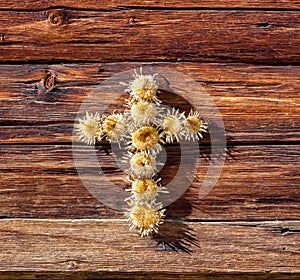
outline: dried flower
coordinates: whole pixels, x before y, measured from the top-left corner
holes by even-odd
[[[137,228],[142,236],[147,236],[150,234],[158,232],[158,226],[163,222],[164,214],[164,209],[161,210],[163,204],[159,203],[147,203],[149,202],[141,203],[137,203],[133,201],[129,204],[131,208],[128,213],[129,219],[131,223],[130,230]]]
[[[124,139],[126,130],[126,126],[124,118],[122,114],[117,114],[113,113],[113,114],[107,116],[103,116],[101,119],[101,131],[98,136],[99,140],[105,137],[111,142],[118,142]]]
[[[78,139],[85,143],[89,145],[94,145],[96,137],[100,131],[100,128],[99,123],[100,117],[98,113],[93,114],[89,114],[87,111],[85,117],[78,119],[78,123],[76,124],[75,125],[76,131],[78,135]]]
[[[143,152],[148,151],[150,151],[154,153],[157,153],[162,149],[160,143],[159,145],[160,137],[160,136],[156,128],[155,128],[151,126],[143,126],[135,131],[132,136],[132,146],[136,148],[138,150]]]
[[[174,108],[171,109],[173,110],[168,110],[165,116],[162,121],[163,135],[165,136],[166,140],[167,143],[171,143],[176,141],[178,142],[184,136],[183,125],[184,117],[184,113],[179,113],[179,111]]]
[[[142,153],[138,152],[133,154],[129,153],[129,157],[130,167],[129,172],[138,178],[150,178],[155,174],[157,170],[156,166],[157,166],[156,160],[154,156],[148,153]]]
[[[184,123],[185,133],[186,131],[185,138],[188,140],[193,139],[191,140],[196,141],[203,137],[201,132],[207,132],[207,124],[203,122],[199,113],[192,110],[191,110],[189,114]]]
[[[139,101],[144,100],[142,101],[147,101],[159,103],[160,102],[156,95],[157,94],[158,86],[156,82],[155,77],[157,75],[143,75],[142,70],[142,68],[140,68],[140,74],[138,74],[135,69],[134,72],[134,80],[130,82],[127,90],[133,98]]]
[[[144,178],[140,179],[136,179],[132,181],[132,185],[131,189],[127,189],[132,192],[132,198],[136,201],[140,201],[138,202],[145,201],[154,201],[159,192],[165,192],[163,187],[159,184],[159,180],[154,181],[156,180],[149,178]]]
[[[158,105],[154,103],[146,101],[138,101],[132,103],[131,106],[129,113],[135,125],[149,125],[150,123],[157,124],[158,124],[158,120],[157,118],[160,114],[160,110]]]

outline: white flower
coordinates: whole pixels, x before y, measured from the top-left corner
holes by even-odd
[[[95,144],[95,140],[100,130],[99,122],[100,118],[99,114],[97,113],[93,114],[89,114],[87,111],[85,117],[78,119],[79,123],[75,124],[75,128],[78,135],[79,140],[89,145],[93,145]]]
[[[158,120],[157,117],[161,114],[160,110],[159,105],[156,104],[152,102],[144,101],[140,100],[142,101],[132,102],[131,107],[129,113],[135,125],[141,125],[154,124],[158,124]]]
[[[162,121],[161,127],[163,128],[163,135],[165,136],[166,142],[171,143],[177,141],[178,143],[180,139],[184,137],[183,125],[184,119],[184,113],[179,113],[179,111],[174,108],[171,109],[173,110],[168,110],[165,116]]]
[[[133,133],[131,139],[131,143],[134,148],[142,152],[151,152],[154,154],[156,154],[160,152],[162,148],[160,144],[159,145],[160,140],[161,142],[160,135],[157,129],[151,126],[142,126]]]
[[[192,110],[191,110],[187,118],[185,119],[184,124],[185,134],[185,138],[188,140],[192,139],[193,141],[197,141],[201,138],[203,138],[202,133],[203,132],[207,132],[207,124],[203,122],[199,113]]]
[[[132,200],[128,203],[131,208],[127,213],[128,219],[131,223],[130,230],[137,228],[142,237],[147,236],[153,233],[157,233],[159,224],[163,223],[164,213],[165,209],[161,209],[163,204],[154,202],[150,203],[146,202],[142,203],[139,203]]]
[[[129,92],[132,97],[138,101],[154,101],[154,102],[158,103],[160,102],[156,95],[157,93],[158,87],[157,83],[155,79],[156,74],[152,76],[153,75],[143,75],[142,70],[140,67],[140,71],[139,75],[134,69],[134,80],[129,83],[128,87],[127,92]]]
[[[128,171],[129,174],[132,175],[137,178],[151,178],[156,174],[157,170],[157,165],[156,158],[152,155],[148,153],[142,153],[138,152],[136,153],[130,153],[128,154],[128,158],[125,158],[125,160],[130,163],[129,164],[130,167]]]
[[[154,201],[159,192],[167,192],[164,187],[162,187],[159,183],[160,179],[155,181],[154,179],[148,178],[143,178],[141,179],[136,179],[132,181],[131,180],[132,186],[130,189],[126,189],[126,191],[131,191],[132,195],[132,197],[130,197],[136,201]]]
[[[114,113],[113,114],[106,116],[102,116],[101,121],[101,133],[99,133],[98,139],[100,140],[105,137],[111,142],[120,142],[126,135],[126,123],[122,114],[118,114]]]

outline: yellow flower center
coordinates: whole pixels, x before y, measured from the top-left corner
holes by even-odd
[[[196,133],[200,130],[202,122],[202,121],[197,118],[198,117],[193,116],[189,116],[186,121],[186,125],[187,129],[188,129],[194,132],[195,133]]]
[[[146,126],[142,127],[135,132],[132,137],[132,142],[133,146],[139,150],[146,150],[151,149],[154,145],[158,144],[159,138],[159,136],[157,130],[154,128],[149,126]]]
[[[133,158],[132,159],[134,165],[143,166],[147,165],[151,165],[152,163],[151,157],[149,155],[145,154],[135,154]]]
[[[133,85],[134,91],[137,97],[142,100],[151,100],[155,98],[157,91],[156,87],[153,81],[150,81],[148,77],[142,76],[141,76],[135,80]]]
[[[94,137],[96,134],[98,130],[99,126],[98,127],[98,122],[95,121],[91,119],[87,121],[84,127],[84,133],[89,137]]]
[[[151,179],[139,179],[134,182],[133,181],[132,187],[132,191],[138,194],[143,194],[147,192],[151,192],[159,190],[158,189],[158,187],[156,183]]]
[[[113,116],[110,116],[106,117],[103,123],[104,127],[104,130],[106,134],[108,134],[112,131],[113,131],[119,121],[119,119]]]
[[[155,227],[160,222],[161,218],[160,212],[157,210],[151,209],[149,206],[145,205],[136,205],[130,215],[130,217],[133,223],[138,227],[144,230],[150,229]]]
[[[150,88],[144,87],[146,88],[140,88],[135,90],[136,95],[141,99],[144,100],[149,100],[153,99],[156,95],[156,90]]]
[[[164,119],[162,127],[163,125],[165,132],[169,132],[171,134],[175,134],[179,133],[181,129],[180,120],[174,117],[169,116]]]

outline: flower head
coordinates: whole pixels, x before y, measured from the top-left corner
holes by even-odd
[[[132,146],[138,150],[143,152],[147,151],[151,151],[155,153],[158,153],[161,149],[161,145],[159,144],[160,138],[160,136],[156,128],[155,128],[151,126],[143,126],[135,131],[132,135],[131,142],[132,140]]]
[[[142,153],[138,152],[133,154],[129,154],[129,158],[130,167],[129,171],[137,178],[150,178],[155,174],[157,170],[156,165],[157,165],[156,160],[154,156],[148,153]]]
[[[207,132],[207,124],[203,122],[199,113],[192,110],[191,110],[188,116],[185,120],[184,124],[185,132],[185,138],[189,140],[191,139],[194,141],[196,141],[203,137],[202,134],[202,132]]]
[[[155,204],[156,203],[137,203],[132,200],[129,204],[131,208],[128,213],[129,219],[131,223],[130,230],[138,227],[139,233],[143,236],[147,236],[154,232],[158,232],[158,226],[163,222],[164,214],[164,209],[161,210],[163,204],[159,203]]]
[[[98,113],[93,114],[89,114],[87,111],[85,117],[78,119],[79,123],[75,124],[76,131],[78,135],[79,140],[89,145],[91,145],[95,144],[95,141],[96,137],[100,131],[100,128],[99,123],[100,117]]]
[[[142,70],[140,67],[140,71],[139,75],[134,69],[134,80],[130,82],[127,90],[133,98],[139,101],[141,100],[145,101],[149,101],[151,102],[153,101],[158,103],[160,102],[156,95],[157,94],[158,86],[156,82],[155,77],[157,75],[143,75]]]
[[[99,137],[98,135],[99,140],[105,137],[111,142],[118,142],[124,138],[126,130],[126,125],[123,114],[118,114],[114,113],[112,114],[107,116],[103,116],[101,119],[101,133],[99,133]]]
[[[162,186],[156,181],[150,178],[142,178],[140,179],[136,179],[132,182],[132,186],[130,190],[132,194],[134,199],[137,201],[153,201],[158,194],[158,192],[162,191]]]
[[[149,125],[150,123],[157,124],[158,124],[158,122],[157,118],[160,114],[160,110],[159,105],[156,104],[152,102],[140,100],[141,101],[136,101],[131,103],[130,106],[130,116],[132,119],[135,125]]]
[[[162,121],[163,134],[165,137],[167,143],[171,143],[177,141],[184,136],[183,125],[184,117],[184,113],[179,114],[179,110],[174,109],[173,107],[172,110],[168,110],[165,116]]]

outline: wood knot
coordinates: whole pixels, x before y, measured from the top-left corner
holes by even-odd
[[[66,15],[65,11],[61,10],[54,10],[50,12],[48,16],[48,21],[49,21],[51,25],[56,27],[60,26],[65,23],[66,19]]]
[[[135,18],[131,17],[129,20],[130,25],[131,24],[133,24],[137,23],[137,20]]]
[[[51,91],[55,86],[56,81],[56,77],[50,72],[49,72],[45,74],[42,80],[43,87],[49,91]]]
[[[70,269],[78,267],[79,264],[77,260],[68,260],[67,262],[66,260],[66,265],[67,269]]]

